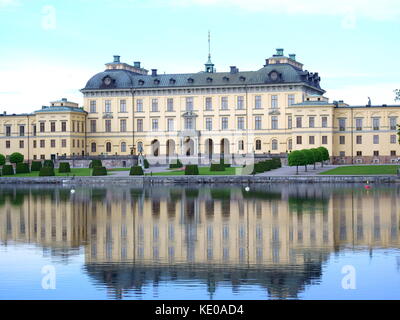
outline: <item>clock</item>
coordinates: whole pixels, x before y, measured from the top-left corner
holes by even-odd
[[[275,71],[274,71],[270,73],[270,78],[273,82],[274,81],[278,80],[279,76],[279,74]]]
[[[107,86],[108,86],[112,83],[112,79],[110,77],[106,77],[103,79],[103,83]]]

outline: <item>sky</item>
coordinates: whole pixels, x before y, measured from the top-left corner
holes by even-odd
[[[400,27],[400,0],[302,0],[103,0],[0,0],[0,112],[16,113],[31,112],[50,102],[65,97],[82,105],[83,99],[80,90],[93,75],[106,69],[104,64],[113,60],[113,55],[120,55],[123,62],[140,61],[145,69],[158,69],[160,73],[188,73],[202,71],[208,55],[208,31],[211,30],[211,52],[217,71],[228,71],[230,66],[235,65],[242,71],[259,70],[277,48],[285,48],[285,54],[294,53],[307,71],[320,73],[321,85],[330,101],[341,100],[353,105],[365,105],[370,97],[373,104],[395,104],[393,90],[400,87],[400,42],[398,38]]]

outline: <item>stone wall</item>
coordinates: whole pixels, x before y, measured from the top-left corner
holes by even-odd
[[[133,166],[137,165],[137,159],[132,157],[127,158],[111,159],[101,159],[103,165],[107,168],[129,168]],[[71,168],[88,168],[92,160],[90,159],[78,159],[76,160],[72,159],[69,159],[65,160],[56,160],[54,161],[55,167],[59,167],[59,163],[62,162],[67,162],[70,164]]]

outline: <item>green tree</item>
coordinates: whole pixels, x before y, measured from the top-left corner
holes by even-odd
[[[6,159],[4,155],[2,154],[0,154],[0,166],[2,166],[6,163]]]
[[[13,164],[22,163],[24,160],[24,156],[20,153],[16,152],[16,153],[11,154],[10,159],[10,163],[15,163]]]
[[[315,159],[314,165],[314,169],[316,169],[315,165],[316,165],[317,162],[321,162],[322,164],[323,158],[322,152],[318,149],[316,148],[312,148],[311,151],[313,152],[314,156],[314,161]]]
[[[326,161],[330,159],[330,157],[328,149],[324,147],[320,147],[319,146],[318,151],[319,149],[322,154],[322,167],[323,165],[323,161]]]
[[[305,154],[305,162],[304,167],[305,165],[305,170],[307,173],[307,165],[311,165],[315,163],[314,159],[314,155],[312,151],[309,149],[302,149],[304,150],[300,150]]]
[[[296,174],[298,174],[298,167],[305,164],[306,162],[305,154],[301,151],[296,150],[289,153],[288,158],[288,165],[291,166],[296,166]]]

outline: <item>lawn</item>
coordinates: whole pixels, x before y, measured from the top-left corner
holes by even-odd
[[[71,168],[71,173],[59,173],[57,168],[55,171],[56,176],[90,176],[91,174],[91,170],[93,169],[85,168]],[[34,171],[26,174],[17,174],[9,176],[3,176],[6,177],[37,177],[39,176],[39,172],[38,171]]]
[[[224,171],[210,171],[210,167],[199,167],[199,174],[202,175],[235,175],[238,168],[232,167],[226,168],[226,170]],[[151,175],[156,176],[183,176],[185,171],[183,170],[172,170],[174,171],[162,172],[154,173]],[[145,175],[149,175],[151,174],[147,174]]]
[[[393,175],[397,174],[397,170],[400,166],[394,165],[362,165],[358,166],[346,166],[340,167],[320,173],[322,175]]]

